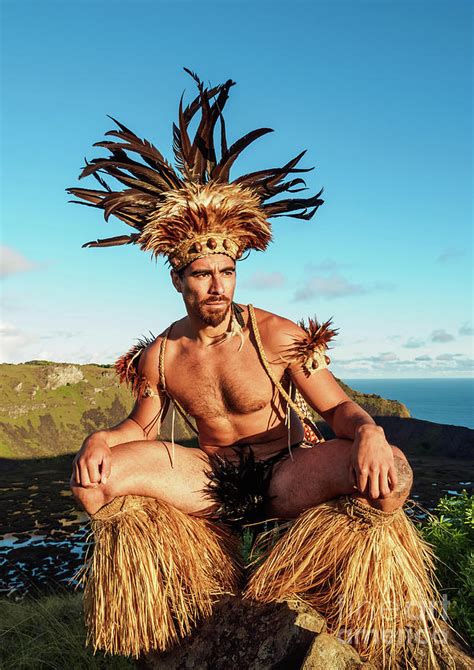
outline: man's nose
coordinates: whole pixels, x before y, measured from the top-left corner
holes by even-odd
[[[211,286],[210,288],[212,293],[215,294],[222,295],[225,291],[223,283],[221,278],[217,275],[213,275],[212,278]]]

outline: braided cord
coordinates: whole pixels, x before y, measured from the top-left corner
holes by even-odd
[[[176,322],[174,322],[167,329],[164,334],[160,344],[159,361],[159,383],[162,390],[165,395],[172,403],[186,423],[197,436],[199,433],[195,427],[188,418],[185,410],[176,399],[171,396],[166,387],[165,368],[165,353],[166,343],[172,328]],[[174,419],[173,417],[172,425],[172,429],[174,429]]]
[[[304,425],[310,424],[318,440],[324,441],[323,437],[319,431],[309,419],[298,405],[287,392],[277,378],[270,365],[267,358],[260,335],[254,310],[253,305],[249,304],[248,307],[253,332],[262,364],[269,377],[287,403],[287,405],[293,409]]]

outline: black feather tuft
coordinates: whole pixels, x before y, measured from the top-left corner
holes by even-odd
[[[275,456],[266,460],[256,460],[252,449],[249,445],[233,449],[239,458],[237,462],[219,455],[212,455],[208,458],[212,469],[206,473],[210,481],[204,489],[211,500],[219,505],[216,514],[220,520],[230,524],[252,523],[263,520],[268,487],[272,474],[272,468],[276,461],[288,455],[288,451],[284,449]]]

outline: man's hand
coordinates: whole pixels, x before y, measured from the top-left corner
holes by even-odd
[[[357,428],[352,450],[350,468],[350,476],[354,486],[360,492],[373,499],[388,497],[398,483],[394,459],[392,450],[385,437],[383,428],[372,424],[366,424]]]
[[[111,467],[111,450],[104,439],[96,434],[93,434],[86,439],[74,460],[72,471],[71,484],[77,486],[81,486],[85,488],[96,488],[100,483],[105,484],[110,475]]]

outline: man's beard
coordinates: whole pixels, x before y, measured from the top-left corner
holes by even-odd
[[[230,310],[230,306],[228,302],[222,303],[222,309],[218,310],[219,311],[213,310],[207,313],[205,310],[206,306],[211,303],[199,303],[197,310],[197,314],[201,321],[207,325],[214,327],[218,326],[224,321]]]

